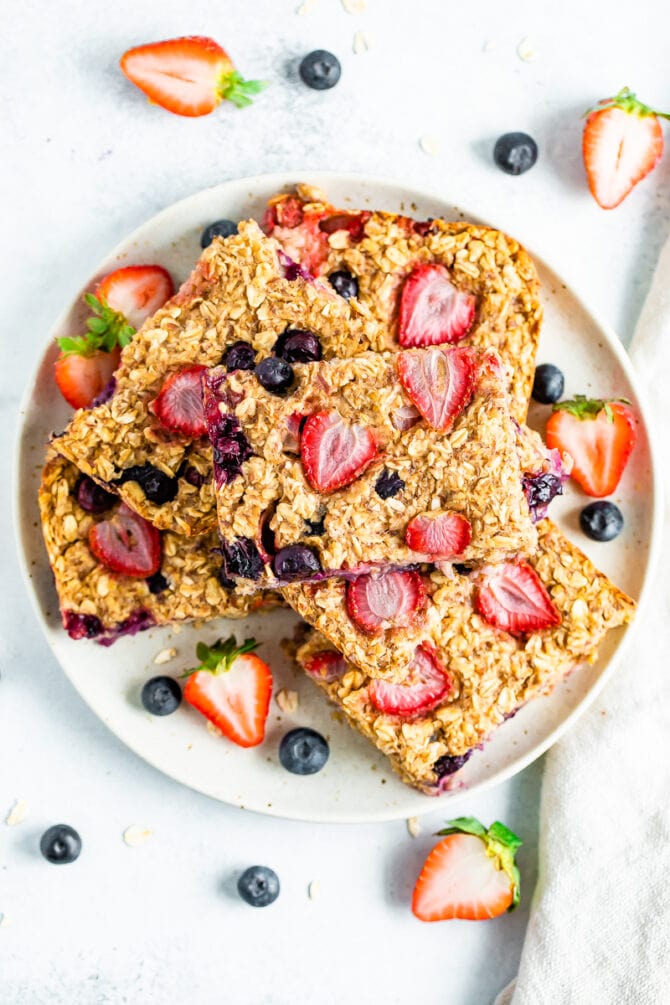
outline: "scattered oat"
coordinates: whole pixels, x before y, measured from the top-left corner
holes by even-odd
[[[347,13],[354,15],[362,14],[366,11],[367,5],[367,0],[341,0],[342,6]]]
[[[28,805],[26,801],[22,799],[16,799],[5,820],[6,825],[11,826],[15,826],[20,824],[25,820],[28,810]]]
[[[296,13],[300,16],[304,16],[309,15],[313,13],[317,5],[318,0],[304,0],[304,2],[297,8]]]
[[[424,135],[419,140],[419,146],[424,153],[430,156],[436,156],[439,149],[438,144],[435,138],[429,135]]]
[[[177,652],[176,648],[172,647],[168,648],[165,648],[158,652],[154,659],[154,664],[161,665],[171,661],[176,656]]]
[[[522,61],[530,62],[537,58],[537,53],[535,43],[533,39],[529,37],[523,37],[520,41],[517,47],[517,54]]]
[[[497,48],[497,42],[494,40],[486,40],[482,47],[482,52],[488,52],[492,51]]]
[[[292,713],[297,709],[299,702],[298,692],[283,688],[277,692],[275,699],[280,710],[286,713]]]
[[[10,923],[8,916],[5,912],[0,915],[0,928],[5,928],[9,927]]]
[[[207,719],[206,726],[207,730],[214,736],[223,737],[223,732],[212,722]]]
[[[144,844],[151,836],[153,832],[149,829],[136,825],[130,825],[123,833],[123,839],[125,844],[130,847],[137,847]]]
[[[414,838],[418,836],[421,832],[421,827],[419,817],[414,816],[407,819],[407,828],[410,835]]]
[[[182,626],[178,624],[174,624],[172,627],[172,632],[175,634],[180,634],[182,630]]]
[[[317,880],[312,880],[308,886],[308,895],[310,900],[316,900],[320,894],[320,882]]]
[[[354,54],[358,55],[363,54],[370,49],[370,43],[369,38],[363,31],[357,31],[354,35],[353,40],[353,44],[352,46]]]

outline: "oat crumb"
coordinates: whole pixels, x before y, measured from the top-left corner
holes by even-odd
[[[165,648],[158,652],[154,659],[154,664],[161,665],[171,661],[176,656],[177,652],[176,648],[172,647],[168,648]]]
[[[213,735],[218,737],[222,737],[223,733],[215,724],[208,720],[207,719],[206,726],[207,730]]]
[[[368,36],[362,31],[358,31],[354,34],[352,47],[354,54],[359,55],[366,53],[370,48],[370,41]]]
[[[308,895],[310,900],[316,900],[320,894],[320,882],[317,880],[312,880],[308,886]]]
[[[429,135],[424,135],[419,140],[419,146],[424,153],[430,156],[436,156],[439,148],[436,139]]]
[[[123,833],[123,840],[126,845],[130,847],[137,847],[145,843],[151,836],[153,832],[149,829],[136,825],[130,825]]]
[[[5,820],[6,826],[15,826],[21,824],[26,818],[28,811],[28,805],[26,801],[22,799],[16,799]]]
[[[531,62],[537,58],[537,53],[535,43],[533,39],[527,36],[521,39],[517,47],[517,54],[522,61],[527,62]]]
[[[414,838],[418,836],[421,832],[421,827],[419,817],[414,816],[407,819],[407,828],[410,835]]]
[[[275,699],[280,710],[286,713],[292,713],[297,709],[299,702],[298,692],[283,688],[277,692]]]

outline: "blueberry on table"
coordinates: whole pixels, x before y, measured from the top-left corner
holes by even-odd
[[[314,50],[303,58],[299,67],[299,73],[304,83],[312,89],[321,90],[329,89],[336,85],[340,78],[341,72],[341,66],[336,56],[325,50]]]
[[[254,371],[259,382],[267,391],[278,395],[282,395],[293,385],[294,373],[290,364],[284,360],[276,357],[268,357],[260,362]]]
[[[279,760],[283,767],[290,772],[299,775],[309,775],[320,771],[325,765],[329,756],[329,747],[327,741],[315,730],[305,727],[301,727],[292,730],[285,734],[281,741],[279,749]]]
[[[584,507],[580,514],[580,525],[582,530],[587,536],[596,541],[603,542],[612,540],[620,534],[624,525],[624,517],[617,505],[608,501],[596,501]]]
[[[511,175],[519,175],[526,172],[535,164],[538,154],[538,148],[536,142],[529,135],[522,132],[511,132],[500,136],[495,144],[493,156],[495,162],[502,170]]]
[[[543,404],[554,404],[562,397],[564,389],[564,375],[558,367],[549,363],[539,365],[536,369],[532,391],[533,400]]]
[[[314,333],[305,330],[288,328],[278,338],[273,348],[273,353],[277,356],[289,363],[302,363],[318,361],[322,359],[322,350],[320,340]]]
[[[145,683],[141,692],[141,700],[144,707],[151,715],[163,716],[171,714],[179,707],[182,697],[180,685],[173,678],[166,676],[156,676]]]
[[[351,273],[346,270],[337,270],[329,275],[329,281],[334,290],[342,297],[347,300],[358,295],[358,281]]]
[[[228,219],[222,219],[212,223],[203,230],[200,242],[202,249],[208,247],[217,236],[225,238],[233,235],[237,233],[238,227],[237,223]]]
[[[40,840],[40,850],[43,856],[50,862],[54,864],[68,864],[73,862],[79,857],[82,846],[82,842],[78,832],[68,825],[58,824],[50,827],[45,831]]]
[[[251,866],[244,871],[238,880],[237,887],[239,895],[245,902],[254,907],[264,907],[269,905],[277,899],[280,891],[280,885],[278,877],[272,869],[264,866]]]

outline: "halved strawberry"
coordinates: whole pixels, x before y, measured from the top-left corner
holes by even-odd
[[[570,475],[580,484],[586,494],[599,498],[609,495],[616,489],[635,444],[637,436],[636,419],[633,410],[623,401],[590,400],[583,395],[577,395],[574,400],[557,403],[547,424],[546,433],[546,446],[566,452],[572,457],[574,464]]]
[[[223,48],[211,38],[195,36],[167,40],[135,47],[125,52],[119,62],[125,76],[146,94],[150,102],[179,115],[194,117],[208,114],[225,99],[242,108],[252,103],[252,96],[264,89],[266,82],[255,80],[246,81],[235,69],[231,60]]]
[[[451,688],[451,682],[447,672],[439,663],[435,650],[425,642],[417,647],[413,661],[408,668],[405,683],[395,684],[379,679],[373,679],[368,686],[368,693],[370,701],[379,711],[387,714],[408,717],[432,709],[441,702]]]
[[[184,690],[184,698],[235,743],[243,747],[255,746],[263,742],[273,683],[272,674],[267,664],[253,653],[258,644],[252,639],[247,639],[239,648],[233,636],[225,640],[220,640],[210,647],[200,642],[195,650],[201,665],[186,673],[188,678]]]
[[[327,650],[317,653],[304,663],[304,669],[307,673],[316,678],[330,683],[342,676],[346,672],[348,665],[345,659],[339,652]]]
[[[208,432],[202,397],[202,375],[208,368],[202,365],[195,365],[172,373],[164,382],[158,395],[153,404],[153,412],[165,427],[193,438],[204,436]]]
[[[447,270],[442,264],[424,264],[415,268],[405,280],[402,290],[399,312],[398,335],[400,344],[405,347],[426,346],[457,342],[467,334],[473,322],[475,311],[475,296],[459,290],[452,284]]]
[[[446,836],[432,849],[425,862],[413,891],[412,911],[417,918],[426,922],[454,919],[475,920],[491,919],[515,908],[520,898],[520,874],[515,862],[516,851],[522,844],[521,840],[500,822],[495,822],[487,831],[476,818],[459,818],[450,822],[437,834]]]
[[[456,347],[448,349],[436,348],[404,351],[397,354],[397,365],[401,383],[425,420],[434,428],[443,431],[448,431],[456,418],[469,402],[474,390],[477,374],[477,355],[471,348]]]
[[[129,508],[126,504],[122,503],[110,518],[95,524],[90,529],[88,539],[90,549],[96,558],[113,572],[137,578],[145,578],[158,572],[161,564],[162,553],[160,533],[155,527]]]
[[[378,453],[374,435],[370,429],[361,425],[347,425],[337,412],[322,411],[311,416],[306,420],[301,437],[301,456],[307,480],[314,489],[323,493],[330,492],[349,484],[367,468]]]
[[[135,265],[118,269],[103,278],[95,289],[98,300],[125,318],[127,323],[136,330],[140,328],[144,321],[162,307],[175,291],[170,274],[159,265]]]
[[[619,205],[637,183],[650,173],[661,158],[664,146],[663,135],[659,118],[670,118],[669,114],[656,111],[643,103],[626,87],[614,97],[602,101],[588,113],[583,135],[583,155],[590,191],[602,209],[611,209]]]
[[[470,543],[472,535],[471,525],[465,517],[458,513],[447,512],[436,515],[429,513],[418,515],[409,522],[405,534],[405,540],[408,547],[432,558],[444,559],[455,558],[462,554]]]
[[[55,379],[64,398],[73,408],[89,408],[109,383],[119,363],[121,350],[117,347],[110,352],[102,350],[94,350],[89,353],[61,352],[55,364]]]
[[[560,624],[561,616],[535,570],[526,562],[517,560],[484,567],[481,571],[475,595],[475,608],[489,624],[513,634],[535,631]]]
[[[352,621],[366,633],[376,635],[388,629],[407,626],[413,623],[417,614],[425,604],[426,596],[422,578],[417,571],[388,571],[375,575],[363,575],[348,583],[346,590],[346,602],[348,614]]]

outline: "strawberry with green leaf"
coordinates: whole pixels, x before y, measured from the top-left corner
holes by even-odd
[[[273,683],[272,674],[268,665],[255,654],[258,644],[254,639],[246,639],[241,646],[237,646],[236,637],[232,636],[225,640],[221,639],[211,647],[201,642],[195,650],[201,665],[186,673],[187,681],[184,690],[184,698],[237,745],[244,747],[255,746],[263,742]]]
[[[584,395],[576,395],[574,399],[556,403],[546,429],[546,443],[549,448],[556,448],[570,455],[574,463],[571,475],[588,495],[599,498],[609,495],[616,490],[635,444],[637,436],[636,417],[627,400],[590,400]]]
[[[477,819],[463,817],[451,821],[437,834],[444,837],[432,850],[425,861],[413,892],[412,911],[419,920],[429,922],[454,919],[484,920],[496,917],[515,908],[520,900],[520,874],[515,861],[516,852],[523,842],[501,822],[495,822],[487,830]]]

